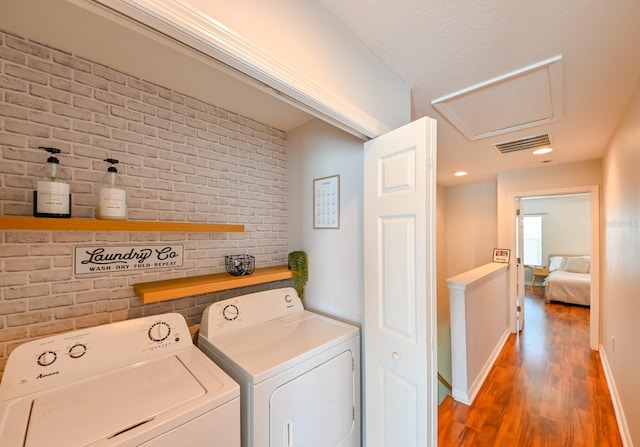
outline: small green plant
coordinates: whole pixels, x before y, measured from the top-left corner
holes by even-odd
[[[294,251],[289,253],[288,258],[288,264],[289,268],[292,272],[292,278],[294,286],[300,298],[304,299],[304,287],[308,279],[308,265],[307,254],[303,251]]]

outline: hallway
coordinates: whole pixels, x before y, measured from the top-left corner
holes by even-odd
[[[556,303],[545,304],[543,297],[544,288],[537,287],[527,290],[525,305],[525,325],[521,335],[511,334],[471,407],[454,401],[449,395],[440,406],[438,442],[439,447],[458,446],[523,446],[572,446],[622,446],[613,408],[598,353],[589,349],[589,312],[587,308]]]

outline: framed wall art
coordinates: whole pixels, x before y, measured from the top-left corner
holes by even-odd
[[[505,263],[509,263],[510,257],[510,249],[503,249],[497,248],[493,250],[493,262]]]

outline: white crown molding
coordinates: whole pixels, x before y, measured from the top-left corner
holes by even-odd
[[[247,78],[253,84],[293,105],[350,133],[364,139],[376,137],[390,130],[388,126],[323,87],[316,84],[300,73],[282,64],[250,43],[218,21],[180,0],[94,0],[105,6],[188,46],[214,59]]]

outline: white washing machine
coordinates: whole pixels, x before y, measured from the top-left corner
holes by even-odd
[[[194,346],[184,317],[176,313],[146,317],[59,334],[20,345],[10,354],[0,386],[0,446],[48,447],[103,446],[151,446],[155,447],[196,446],[212,446],[219,447],[240,446],[240,415],[239,386]]]
[[[203,314],[197,345],[241,385],[241,410],[242,444],[245,447],[360,447],[360,337],[358,328],[305,310],[294,288],[282,288],[228,299],[210,305]]]

